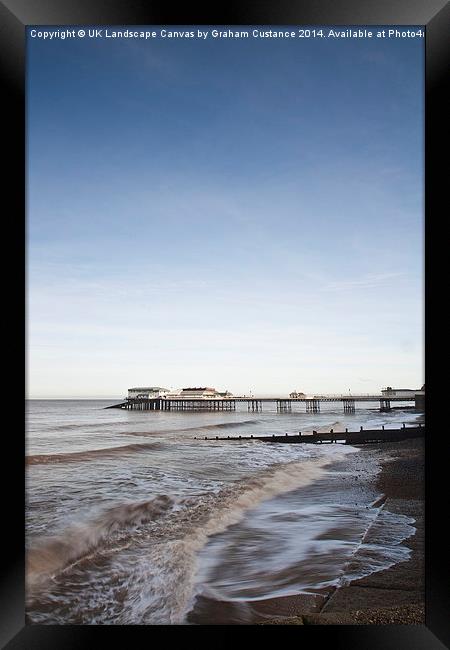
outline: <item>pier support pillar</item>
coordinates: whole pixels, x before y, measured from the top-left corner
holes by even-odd
[[[319,413],[320,411],[320,401],[317,399],[309,399],[305,401],[306,405],[306,412],[309,413]]]
[[[389,411],[391,410],[391,406],[390,401],[389,399],[383,398],[384,399],[380,399],[380,411]]]
[[[355,401],[352,399],[344,399],[343,402],[344,413],[355,413]]]
[[[290,400],[277,400],[277,411],[282,412],[291,412],[292,409]]]
[[[253,399],[248,401],[248,411],[258,411],[262,410],[262,401],[260,400],[253,400]]]

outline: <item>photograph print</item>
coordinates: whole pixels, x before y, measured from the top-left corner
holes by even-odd
[[[54,26],[26,27],[27,373],[26,436],[26,621],[30,625],[423,625],[425,621],[424,570],[424,117],[425,31],[419,26],[184,25]]]

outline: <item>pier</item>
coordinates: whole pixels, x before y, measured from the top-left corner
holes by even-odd
[[[243,396],[239,397],[226,397],[218,399],[204,398],[187,398],[167,397],[145,398],[128,398],[123,402],[105,408],[118,408],[130,410],[153,411],[235,411],[237,403],[246,403],[248,411],[257,412],[262,411],[265,405],[275,405],[278,413],[291,413],[295,407],[304,409],[306,413],[320,413],[320,407],[322,403],[341,403],[345,414],[355,413],[357,404],[371,402],[378,403],[381,411],[389,411],[395,407],[390,404],[397,402],[413,402],[416,409],[424,410],[424,401],[420,395],[413,395],[406,397],[388,397],[379,394],[377,395],[321,395],[309,397],[296,397],[292,398]]]
[[[151,411],[233,411],[236,409],[235,400],[229,399],[192,399],[160,398],[149,399],[143,398],[133,398],[119,404],[110,406],[104,408],[118,408],[130,410]],[[258,410],[258,406],[253,406],[252,410]]]
[[[266,436],[235,436],[194,438],[195,440],[218,441],[231,441],[240,442],[261,441],[269,443],[283,443],[294,444],[305,443],[309,444],[338,443],[353,445],[398,441],[411,438],[421,437],[425,435],[425,424],[420,424],[406,427],[404,423],[400,429],[387,429],[383,426],[379,429],[364,429],[361,426],[359,431],[350,432],[346,428],[344,432],[336,432],[332,429],[328,432],[320,432],[304,433]]]

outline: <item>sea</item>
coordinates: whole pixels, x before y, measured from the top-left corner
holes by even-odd
[[[355,414],[344,414],[341,404],[321,404],[321,413],[305,413],[303,404],[295,404],[291,412],[277,412],[274,404],[252,413],[244,403],[231,412],[145,412],[106,408],[116,400],[27,400],[26,426],[26,614],[28,623],[47,624],[197,625],[215,622],[211,603],[222,604],[229,624],[251,622],[251,604],[298,594],[311,595],[409,559],[407,540],[415,531],[413,518],[387,512],[378,504],[380,495],[362,479],[380,470],[375,458],[345,444],[289,444],[254,441],[219,441],[215,437],[280,434],[379,427],[394,428],[415,423],[418,416],[413,410],[376,411],[373,403],[358,403]],[[375,527],[377,533],[365,547],[364,535]]]

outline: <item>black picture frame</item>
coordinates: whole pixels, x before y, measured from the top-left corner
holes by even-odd
[[[444,96],[449,49],[450,8],[446,0],[294,0],[247,2],[234,1],[204,9],[191,2],[176,10],[166,3],[137,0],[1,0],[0,5],[0,60],[3,85],[4,133],[11,136],[11,146],[3,151],[7,163],[4,175],[3,196],[8,198],[7,247],[16,252],[18,268],[14,275],[16,282],[7,297],[17,323],[13,327],[10,340],[16,342],[14,364],[18,377],[8,401],[8,410],[23,414],[23,398],[19,389],[23,382],[21,358],[25,363],[26,313],[23,289],[25,285],[24,243],[26,237],[25,218],[25,75],[26,71],[25,30],[30,25],[318,25],[420,25],[426,27],[426,117],[425,140],[426,168],[425,176],[426,270],[427,287],[432,276],[430,248],[432,244],[430,233],[432,221],[436,218],[445,186],[445,171],[438,158],[447,118]],[[444,472],[439,472],[440,447],[429,438],[426,442],[426,624],[422,626],[316,626],[302,629],[276,626],[252,627],[252,634],[269,636],[295,633],[295,640],[308,643],[327,638],[334,647],[374,649],[424,648],[431,650],[450,646],[449,620],[450,616],[448,574],[447,546],[442,520],[442,494],[446,494]],[[112,626],[51,626],[25,625],[24,604],[24,435],[16,428],[8,434],[3,459],[11,471],[3,487],[6,529],[3,535],[3,564],[0,581],[0,644],[8,649],[89,648],[108,639],[131,646],[134,632],[148,633],[148,628]],[[434,430],[433,406],[437,401],[427,363],[427,431]],[[163,626],[165,633],[185,632],[192,643],[201,626]],[[428,317],[431,297],[425,294],[427,351],[429,338]],[[221,629],[220,639],[226,641],[234,626]]]

